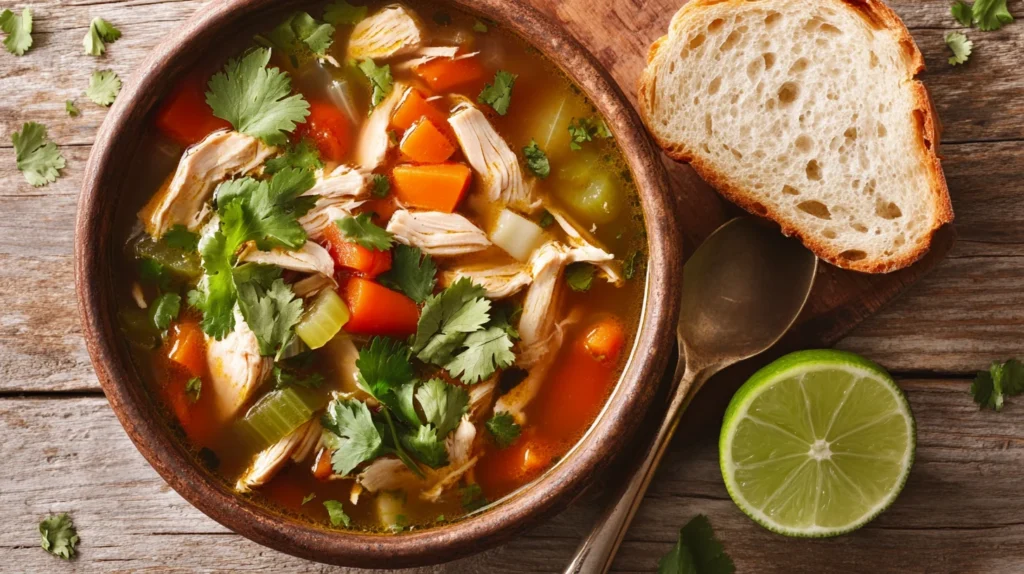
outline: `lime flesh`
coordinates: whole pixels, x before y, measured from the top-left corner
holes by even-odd
[[[740,509],[762,526],[787,536],[824,537],[850,532],[869,522],[895,500],[906,480],[913,461],[915,445],[915,424],[904,394],[880,366],[850,353],[823,350],[798,352],[783,357],[759,371],[736,393],[726,412],[720,438],[720,465],[728,492]]]

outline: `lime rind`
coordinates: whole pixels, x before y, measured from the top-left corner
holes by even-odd
[[[719,447],[721,471],[729,494],[742,511],[765,528],[784,535],[798,537],[829,537],[851,532],[869,522],[891,505],[903,489],[914,459],[916,428],[907,398],[886,371],[876,364],[851,353],[828,350],[794,352],[774,362],[754,374],[733,397],[725,414]],[[751,408],[766,393],[793,386],[773,383],[801,378],[797,387],[804,393],[802,418],[788,405],[769,415],[782,423],[760,421],[756,433],[750,430]],[[773,448],[767,459],[754,463],[775,473],[759,473],[768,478],[748,482],[741,487],[736,478],[739,467],[734,459],[734,449],[744,441],[764,441],[769,436]],[[826,385],[804,384],[808,377],[813,381],[823,376],[832,387],[843,386],[841,399],[836,407],[827,411],[815,411],[815,407],[828,402],[810,399]],[[833,440],[826,442],[827,457],[814,466],[806,437],[820,435],[815,428],[827,420],[826,437],[836,427]],[[877,403],[857,400],[871,382],[877,385],[873,391],[886,398],[881,389],[889,393],[888,409],[880,409]],[[848,448],[843,439],[853,435],[868,436],[873,453],[867,454]],[[790,510],[784,522],[764,511],[770,504]],[[772,497],[760,508],[745,495],[745,491],[757,498]],[[857,417],[868,422],[843,428]],[[767,401],[768,405],[787,402],[783,396],[781,401]],[[745,435],[736,441],[738,432]]]

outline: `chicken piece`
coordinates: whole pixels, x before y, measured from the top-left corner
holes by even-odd
[[[480,176],[482,186],[491,202],[499,202],[527,212],[532,211],[540,204],[531,204],[531,188],[524,179],[517,156],[491,125],[484,114],[475,106],[466,101],[455,107],[455,111],[448,121],[455,133],[463,152],[471,166]]]
[[[416,50],[422,45],[424,38],[424,31],[418,18],[412,10],[400,4],[391,4],[356,24],[352,31],[347,50],[348,59],[363,60],[370,59],[374,60],[385,59],[410,53]]]
[[[256,138],[234,131],[219,131],[211,134],[195,145],[186,150],[170,180],[154,195],[138,214],[147,232],[155,238],[159,238],[174,225],[184,225],[193,232],[201,226],[208,210],[208,203],[217,184],[231,177],[246,174],[255,170],[270,156],[276,153],[276,149],[266,145]]]
[[[443,272],[441,277],[442,285],[449,286],[464,277],[470,278],[473,282],[486,290],[486,296],[491,299],[500,299],[510,297],[532,283],[533,278],[528,268],[521,264],[515,263],[495,267],[475,266],[459,267]]]
[[[493,409],[495,413],[506,412],[512,415],[518,424],[522,425],[526,424],[525,409],[535,397],[544,382],[556,355],[553,351],[561,346],[564,336],[565,328],[578,319],[574,316],[555,324],[547,338],[520,354],[520,364],[531,363],[527,377],[497,400]],[[528,356],[523,360],[528,351],[532,352],[533,356]]]
[[[411,58],[392,65],[392,69],[396,71],[401,70],[410,70],[428,62],[440,58],[455,59],[460,48],[457,46],[434,46],[430,47],[421,47],[411,54]],[[460,58],[464,58],[476,56],[479,52],[475,52],[458,56]]]
[[[317,196],[318,200],[313,208],[298,220],[310,238],[319,240],[325,228],[335,220],[348,215],[369,197],[369,178],[357,170],[343,165],[338,167],[329,174],[318,176],[315,186],[302,195],[307,196]]]
[[[318,274],[314,274],[297,281],[291,285],[292,289],[296,296],[307,299],[315,296],[327,288],[334,288],[338,285],[333,277],[328,277]]]
[[[276,247],[268,251],[261,251],[251,242],[246,245],[238,257],[238,261],[242,262],[272,265],[301,273],[316,274],[333,279],[334,273],[334,261],[329,252],[319,244],[312,241],[307,241],[299,250],[290,250]]]
[[[417,490],[422,486],[423,482],[400,460],[396,457],[382,457],[373,461],[361,472],[356,477],[356,481],[366,490],[372,493],[394,490]]]
[[[250,398],[254,390],[259,387],[272,371],[273,359],[261,357],[257,337],[246,323],[237,305],[234,311],[235,329],[219,341],[207,335],[207,361],[210,378],[209,385],[204,384],[203,393],[212,395],[218,420],[225,421],[232,419]]]
[[[443,492],[457,483],[476,464],[478,457],[471,455],[476,435],[476,427],[470,422],[468,417],[464,416],[459,425],[444,442],[449,455],[449,465],[440,469],[432,470],[428,473],[428,480],[431,486],[420,493],[420,499],[435,502]]]
[[[548,353],[550,339],[556,325],[557,309],[564,283],[561,279],[565,268],[569,264],[571,250],[560,242],[550,241],[536,250],[530,261],[533,283],[527,292],[523,306],[523,312],[518,326],[521,350],[517,362],[521,368],[529,369]]]
[[[431,256],[453,256],[476,252],[488,248],[491,244],[485,233],[463,216],[455,213],[431,212],[411,212],[407,210],[399,210],[394,213],[387,226],[387,231],[393,234],[396,240],[404,244],[417,247]]]
[[[598,242],[594,236],[586,231],[562,211],[556,208],[548,208],[549,212],[566,234],[569,242],[575,248],[574,253],[570,262],[583,261],[592,263],[599,268],[606,280],[618,286],[622,285],[621,265],[614,261],[614,256],[597,246]]]
[[[395,82],[392,91],[375,107],[360,131],[355,151],[355,160],[360,169],[368,173],[377,169],[383,162],[391,145],[391,141],[388,132],[392,115],[396,107],[404,98],[410,88],[399,82]]]
[[[479,421],[484,416],[492,401],[495,389],[497,388],[498,376],[494,376],[485,382],[470,386],[468,391],[469,397],[469,417],[471,421]]]
[[[290,434],[257,455],[252,465],[236,482],[235,490],[239,492],[249,492],[252,488],[264,485],[290,460],[300,462],[309,456],[316,445],[322,431],[319,421],[313,419],[304,424]]]

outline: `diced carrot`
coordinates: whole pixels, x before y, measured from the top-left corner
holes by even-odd
[[[419,308],[413,300],[406,296],[366,279],[354,277],[346,285],[343,296],[351,314],[349,321],[344,325],[344,331],[355,334],[403,337],[413,334],[416,330],[419,314]]]
[[[401,152],[412,161],[420,163],[443,163],[455,152],[455,148],[450,139],[438,129],[430,119],[423,118],[406,131],[400,145]]]
[[[336,225],[328,225],[323,234],[326,248],[334,260],[337,266],[354,271],[365,277],[372,279],[391,268],[392,260],[390,251],[368,249],[357,244],[346,240]]]
[[[393,168],[394,193],[398,200],[405,205],[413,207],[449,213],[453,212],[465,194],[471,181],[472,172],[468,166],[456,163],[448,163],[433,165],[400,165]]]
[[[455,88],[465,86],[472,83],[482,81],[486,72],[476,56],[454,58],[439,58],[429,61],[414,68],[414,72],[422,78],[434,92],[445,92]]]
[[[579,437],[592,422],[602,407],[613,383],[614,365],[596,359],[586,347],[584,339],[579,339],[562,351],[549,375],[547,381],[528,409],[527,416],[536,422],[538,428],[543,429],[545,436],[554,440],[569,440]]]
[[[489,449],[481,458],[475,468],[475,477],[488,499],[493,500],[501,497],[533,479],[549,466],[555,455],[555,445],[541,437],[531,429],[526,431],[513,445],[504,449]]]
[[[373,221],[377,226],[385,227],[395,212],[399,208],[392,195],[384,198],[365,201],[357,210],[361,213],[369,213],[373,214]]]
[[[391,119],[392,126],[401,130],[406,130],[418,121],[425,117],[433,122],[442,129],[447,129],[447,115],[431,103],[427,101],[417,89],[411,89],[394,112]]]
[[[295,131],[295,138],[298,140],[308,136],[315,142],[322,158],[339,163],[344,160],[352,144],[352,132],[349,121],[342,110],[330,102],[322,100],[310,100],[309,115],[304,123],[298,125]]]
[[[328,480],[333,473],[333,469],[331,461],[332,453],[330,449],[325,448],[320,450],[316,458],[313,468],[313,474],[316,479],[321,480]]]
[[[193,321],[181,321],[174,324],[171,329],[170,340],[170,349],[167,355],[169,359],[182,367],[193,377],[202,377],[206,371],[206,347],[204,334],[198,323]]]
[[[616,318],[608,317],[594,325],[587,333],[584,338],[584,345],[594,358],[599,361],[611,364],[616,364],[625,343],[625,334],[621,322]]]
[[[195,144],[215,130],[231,127],[230,123],[213,115],[213,111],[206,102],[204,91],[205,77],[194,74],[185,78],[166,99],[156,113],[155,124],[166,136],[185,147]]]

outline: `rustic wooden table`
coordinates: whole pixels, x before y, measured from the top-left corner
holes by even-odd
[[[840,342],[839,347],[869,356],[890,368],[908,394],[918,422],[918,457],[905,491],[891,509],[861,531],[833,540],[791,540],[769,533],[746,518],[728,498],[718,470],[716,440],[721,401],[698,401],[658,475],[615,562],[615,571],[651,571],[676,538],[677,528],[698,512],[707,514],[741,572],[1024,572],[1024,498],[1017,493],[1024,464],[1024,400],[1013,401],[1000,413],[978,411],[967,392],[972,375],[993,360],[1022,355],[1020,328],[1024,321],[1024,192],[1024,20],[996,32],[970,32],[975,52],[967,66],[949,67],[943,35],[956,25],[949,13],[949,0],[896,0],[890,3],[908,24],[930,67],[925,76],[945,128],[942,154],[956,213],[959,242],[932,274]],[[32,1],[35,46],[24,58],[0,53],[0,523],[0,571],[215,570],[321,572],[335,569],[268,550],[230,532],[196,510],[172,491],[137,453],[107,405],[94,376],[80,333],[72,272],[73,226],[81,174],[104,112],[82,95],[92,69],[112,68],[125,80],[164,33],[204,5],[203,0]],[[607,67],[630,95],[648,44],[663,31],[680,0],[530,0],[566,25]],[[424,572],[560,572],[608,495],[600,483],[562,515],[497,549]],[[9,135],[27,121],[44,123],[68,160],[63,179],[44,188],[31,188],[16,169]],[[70,511],[81,535],[80,557],[67,565],[40,550],[37,522],[48,513]],[[114,22],[125,34],[101,60],[83,55],[80,41],[96,15]],[[63,101],[75,98],[84,112],[78,119],[65,116]],[[1011,11],[1024,19],[1024,5],[1011,0]]]

